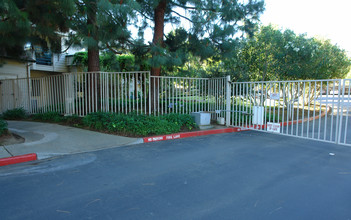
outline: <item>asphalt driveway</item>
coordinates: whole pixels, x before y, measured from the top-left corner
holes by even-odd
[[[223,134],[143,144],[72,155],[4,167],[0,167],[0,219],[216,219],[351,219],[351,148],[338,145],[251,131]]]

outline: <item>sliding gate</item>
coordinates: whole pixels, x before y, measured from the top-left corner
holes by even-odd
[[[237,127],[286,135],[335,143],[347,145],[351,145],[351,130],[349,118],[351,104],[350,101],[350,80],[313,80],[309,81],[288,81],[231,83],[231,125]]]

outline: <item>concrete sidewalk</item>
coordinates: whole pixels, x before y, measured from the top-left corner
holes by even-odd
[[[50,157],[68,154],[87,152],[92,151],[114,147],[143,143],[142,138],[131,138],[112,135],[76,128],[54,124],[22,121],[8,121],[8,128],[13,133],[19,135],[25,139],[24,143],[10,145],[0,146],[0,158],[2,158],[32,153],[36,153],[39,159],[44,159]]]

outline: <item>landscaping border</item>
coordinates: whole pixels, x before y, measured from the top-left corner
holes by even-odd
[[[185,138],[192,137],[207,135],[215,134],[228,133],[246,131],[250,129],[250,128],[259,129],[264,129],[267,125],[257,125],[254,127],[242,128],[236,127],[232,127],[221,129],[206,130],[200,131],[188,132],[178,133],[166,135],[155,136],[147,137],[143,138],[144,143],[155,142],[169,140]],[[304,122],[318,119],[321,117],[323,117],[331,111],[331,107],[330,109],[329,105],[327,111],[322,112],[321,114],[314,117],[307,118],[303,120],[296,120],[282,123],[281,121],[280,123],[281,126],[285,126]]]
[[[192,137],[207,135],[216,134],[227,133],[244,131],[245,129],[234,127],[236,128],[233,127],[229,128],[220,129],[206,130],[200,131],[188,132],[178,133],[166,135],[156,136],[149,137],[143,138],[144,143],[154,142],[168,140],[178,139]]]
[[[4,158],[0,158],[0,166],[4,166],[14,164],[26,162],[37,160],[37,154],[35,153],[32,153],[28,154],[15,156]]]

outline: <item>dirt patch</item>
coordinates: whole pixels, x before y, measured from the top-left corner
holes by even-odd
[[[22,137],[16,134],[14,134],[9,132],[0,136],[0,145],[4,146],[9,145],[24,143],[25,139]]]

